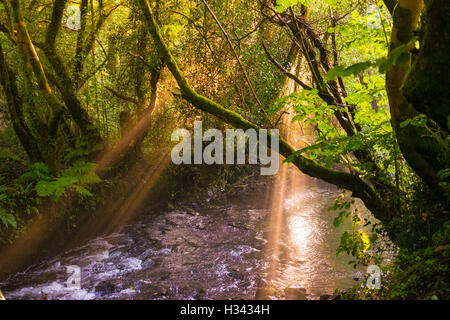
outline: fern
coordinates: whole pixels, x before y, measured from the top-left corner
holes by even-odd
[[[4,208],[2,207],[0,207],[0,220],[5,227],[8,228],[11,226],[11,227],[16,228],[17,224],[16,218]]]
[[[36,181],[47,179],[50,177],[49,169],[47,165],[41,162],[37,162],[33,164],[32,163],[31,170],[26,173],[22,175],[22,177],[27,178],[29,178]]]
[[[60,196],[64,195],[67,189],[71,186],[77,183],[79,181],[74,177],[61,177],[52,181],[40,180],[36,185],[35,189],[38,195],[42,197],[52,197],[57,200]]]
[[[34,189],[39,197],[50,197],[56,201],[62,196],[65,195],[68,190],[72,190],[83,196],[94,196],[84,187],[91,184],[99,183],[102,180],[95,174],[95,164],[82,160],[78,160],[71,166],[61,171],[61,172],[56,178],[50,175],[48,167],[43,163],[36,163],[32,165],[31,170],[23,175],[24,178],[28,178],[34,181],[35,185]]]
[[[79,184],[84,185],[98,183],[102,180],[95,174],[95,165],[96,164],[84,161],[80,160],[76,162],[72,166],[62,171],[61,176],[70,177],[76,177]]]

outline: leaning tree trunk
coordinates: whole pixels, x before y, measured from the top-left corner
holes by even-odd
[[[197,93],[191,86],[179,68],[177,63],[162,37],[159,26],[155,19],[152,8],[147,0],[139,0],[138,2],[144,15],[145,22],[158,50],[160,57],[166,64],[180,87],[182,97],[197,108],[203,111],[213,115],[225,122],[242,129],[261,129],[259,126],[245,119],[239,114]],[[388,218],[389,213],[383,201],[380,196],[371,186],[358,176],[353,174],[327,168],[301,155],[296,155],[293,162],[301,171],[313,177],[318,178],[335,185],[352,191],[353,196],[360,198],[366,206],[379,220],[384,221]],[[295,153],[295,149],[283,139],[279,137],[279,153],[285,157],[289,157]]]

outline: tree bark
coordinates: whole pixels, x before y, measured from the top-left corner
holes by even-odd
[[[424,24],[422,47],[413,65],[404,85],[403,90],[404,95],[416,110],[426,115],[437,123],[444,132],[450,132],[450,91],[449,87],[450,71],[449,65],[450,61],[449,55],[450,49],[450,2],[445,0],[432,0],[427,2],[426,10],[422,18]]]
[[[1,44],[0,45],[0,81],[6,96],[10,118],[15,132],[29,158],[30,162],[36,162],[44,160],[39,149],[38,143],[36,139],[32,134],[24,119],[23,112],[22,103],[15,80],[15,75],[8,67]]]
[[[442,137],[440,133],[430,128],[429,124],[417,125],[405,125],[405,121],[412,120],[420,114],[405,97],[402,91],[403,86],[411,66],[412,57],[411,50],[414,46],[414,33],[418,26],[419,19],[423,8],[423,0],[400,0],[394,11],[393,20],[394,21],[392,33],[390,51],[400,46],[405,45],[408,50],[409,60],[403,65],[397,65],[392,67],[387,71],[386,78],[386,88],[388,95],[390,105],[391,121],[401,151],[405,159],[411,167],[422,179],[428,186],[445,194],[447,192],[446,188],[442,189],[441,182],[443,182],[439,176],[438,172],[449,167],[450,150],[448,144]],[[430,89],[434,92],[435,89]]]

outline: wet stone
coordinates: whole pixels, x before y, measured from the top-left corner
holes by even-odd
[[[279,292],[273,287],[261,287],[257,289],[255,297],[258,300],[271,300],[279,296]]]
[[[95,286],[95,293],[101,295],[110,295],[113,293],[120,291],[121,287],[121,285],[120,280],[117,280],[113,281],[105,281],[101,282]]]
[[[169,289],[168,289],[165,287],[153,285],[149,285],[146,289],[142,290],[141,294],[139,298],[142,299],[151,299],[160,298],[165,296],[169,293]]]
[[[144,269],[148,269],[154,266],[155,265],[155,261],[151,260],[153,259],[149,259],[147,260],[142,263],[142,268]]]
[[[290,286],[292,287],[285,288],[284,292],[285,294],[285,298],[288,300],[306,300],[306,289],[300,285],[296,285],[298,286]]]
[[[239,280],[243,280],[244,278],[245,277],[241,274],[236,272],[229,272],[228,275],[229,277]]]

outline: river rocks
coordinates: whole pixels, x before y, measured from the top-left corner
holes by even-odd
[[[171,253],[173,249],[169,248],[164,248],[157,250],[151,248],[146,250],[140,255],[139,254],[139,259],[144,260],[149,259],[150,256],[154,256],[167,255]]]
[[[170,291],[167,287],[163,286],[159,286],[151,284],[144,291],[143,289],[139,298],[140,299],[151,299],[160,298],[168,295]]]
[[[269,287],[271,286],[267,287],[261,287],[257,289],[256,294],[256,299],[259,300],[273,300],[280,295],[279,291],[273,287]]]
[[[108,299],[248,299],[254,298],[259,277],[263,277],[264,268],[260,250],[264,249],[265,240],[254,240],[255,236],[265,220],[258,217],[266,217],[268,210],[250,211],[247,207],[195,208],[191,211],[177,205],[178,208],[150,216],[142,216],[117,234],[99,239],[108,241],[100,243],[100,248],[89,246],[78,248],[76,252],[58,259],[62,266],[76,264],[83,268],[83,289],[87,290],[89,298]],[[48,281],[37,289],[52,293],[49,299],[64,299],[69,291],[72,297],[84,298],[87,293],[61,288],[52,289],[50,281],[55,279],[51,273]],[[44,280],[52,263],[46,263],[38,268],[39,274],[27,274],[24,284],[17,287],[32,286],[35,279]],[[283,290],[272,288],[260,289],[258,295],[265,299],[283,299]],[[93,254],[97,255],[108,249],[109,255],[100,255],[99,262],[90,262]],[[66,269],[62,267],[57,269],[61,276],[61,281],[66,281]],[[25,293],[18,291],[14,297],[8,289],[8,298],[25,297]],[[272,284],[262,282],[259,287],[270,287]],[[86,263],[86,257],[91,257]],[[228,226],[229,221],[233,227]]]
[[[339,294],[325,294],[320,296],[320,300],[339,300],[341,299],[341,295]]]
[[[206,226],[201,222],[197,223],[194,227],[195,229],[200,230],[206,230]]]
[[[284,292],[285,294],[285,298],[288,300],[306,300],[306,290],[303,286],[299,285],[295,285],[297,286],[292,286],[285,288]]]
[[[142,269],[148,269],[154,266],[155,265],[155,261],[152,260],[152,259],[148,259],[142,263]]]
[[[193,209],[188,207],[184,207],[183,209],[186,213],[187,214],[193,216],[194,216],[194,217],[199,215],[199,213]]]
[[[235,271],[232,271],[228,273],[228,276],[235,279],[239,280],[243,280],[244,278],[245,277],[241,274]]]
[[[112,293],[120,291],[120,290],[122,286],[119,280],[114,280],[110,281],[105,281],[98,283],[95,287],[95,293],[101,295],[111,295]]]

